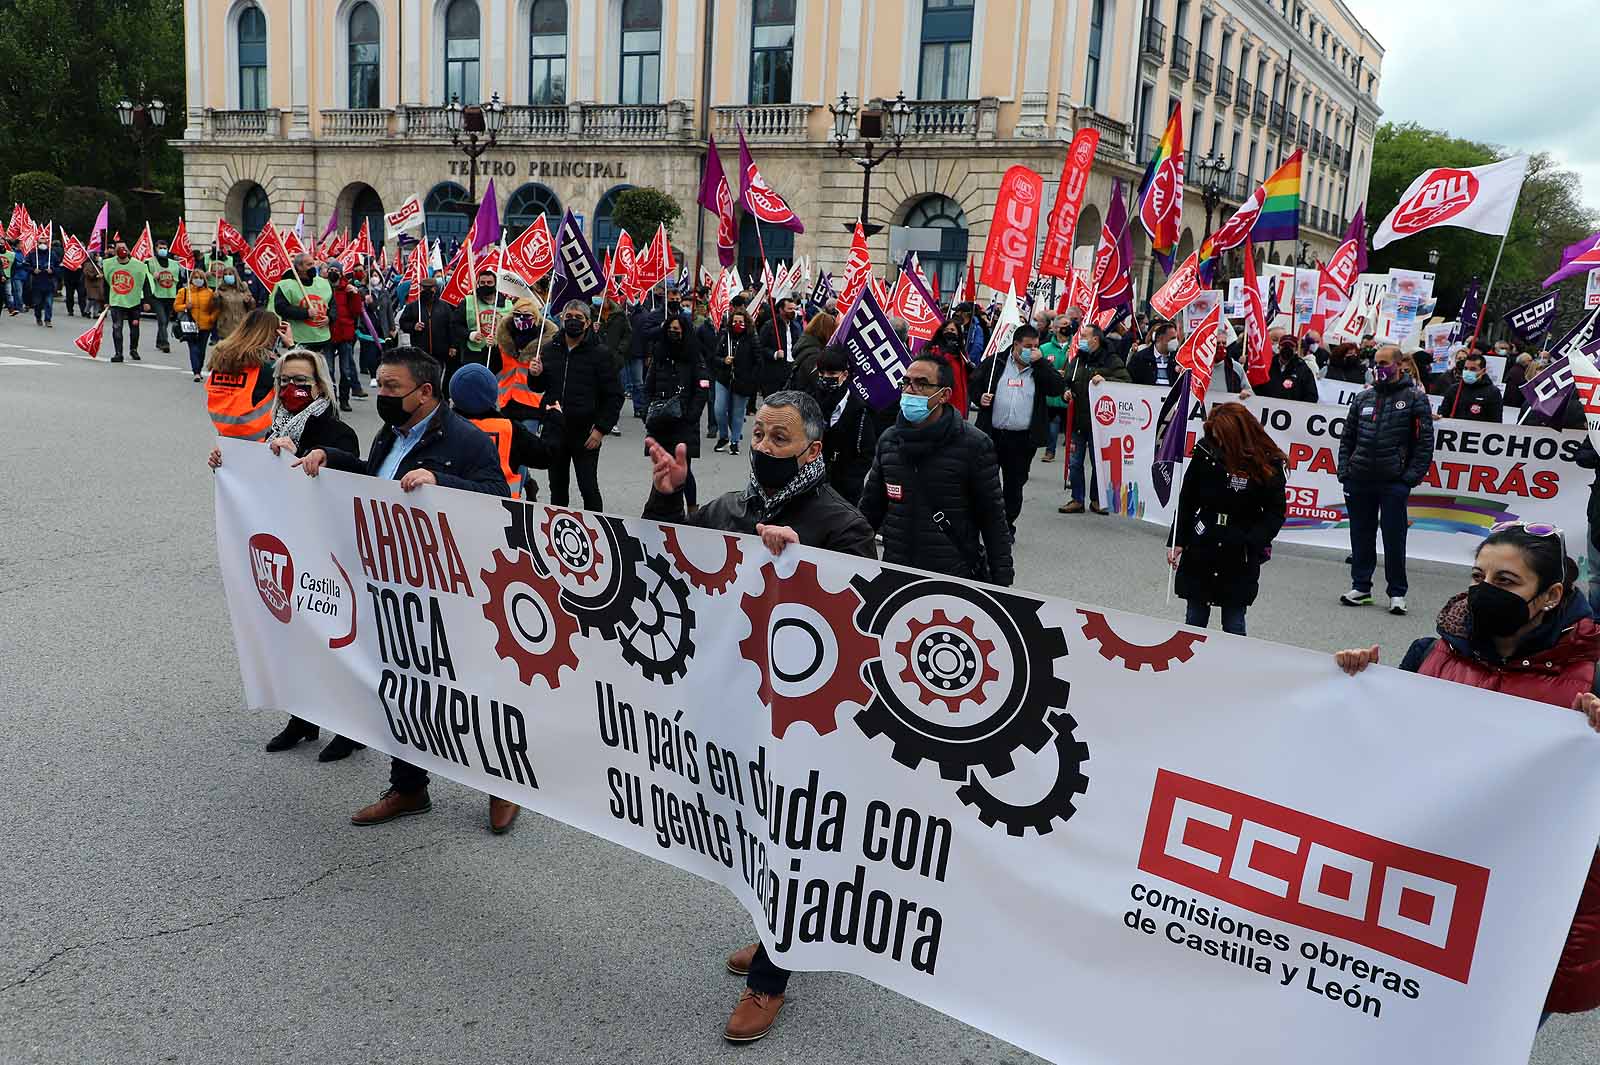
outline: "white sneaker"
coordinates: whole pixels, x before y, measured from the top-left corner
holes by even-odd
[[[1348,606],[1360,606],[1371,605],[1373,601],[1370,593],[1352,589],[1339,597],[1341,603]]]
[[[378,380],[374,377],[372,377],[370,385],[371,389],[375,390],[379,387]]]
[[[1400,596],[1390,597],[1389,613],[1393,615],[1402,616],[1406,615],[1407,611],[1407,606],[1405,598]]]

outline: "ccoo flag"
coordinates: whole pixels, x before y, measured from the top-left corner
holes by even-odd
[[[1536,342],[1547,333],[1554,318],[1559,292],[1546,292],[1528,302],[1507,312],[1503,318],[1512,332],[1525,341]]]
[[[1375,251],[1393,242],[1437,226],[1453,226],[1493,235],[1507,234],[1526,171],[1528,156],[1518,155],[1496,163],[1470,168],[1439,167],[1425,172],[1416,178],[1374,234],[1371,245]]]

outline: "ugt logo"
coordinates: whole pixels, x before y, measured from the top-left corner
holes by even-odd
[[[294,571],[292,559],[286,546],[275,535],[259,533],[251,537],[248,543],[251,571],[259,595],[269,611],[281,623],[289,623],[292,612],[291,590],[293,586]]]
[[[1465,170],[1450,168],[1441,168],[1416,194],[1399,205],[1394,215],[1393,230],[1400,235],[1407,235],[1443,223],[1463,211],[1473,203],[1479,191],[1479,183],[1476,176]]]

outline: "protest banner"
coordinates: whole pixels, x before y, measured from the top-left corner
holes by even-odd
[[[249,707],[292,712],[367,745],[728,887],[780,965],[856,973],[1057,1062],[1224,1065],[1291,1054],[1297,1065],[1426,1060],[1485,1065],[1524,1060],[1600,829],[1600,746],[1580,715],[1381,667],[1349,679],[1330,656],[799,547],[772,557],[756,538],[609,516],[326,471],[310,480],[261,446],[226,440],[215,482],[219,561]],[[672,944],[671,918],[643,893],[627,925]],[[712,961],[726,944],[685,943]],[[584,995],[545,980],[542,993]],[[552,919],[572,902],[548,897]]]
[[[1407,555],[1412,558],[1467,564],[1476,545],[1495,523],[1517,519],[1551,523],[1563,528],[1586,528],[1589,485],[1594,476],[1573,461],[1584,434],[1505,424],[1437,420],[1433,461],[1425,480],[1410,495]],[[1288,516],[1278,541],[1347,549],[1350,543],[1344,491],[1337,477],[1338,449],[1349,407],[1252,398],[1245,402],[1289,458]],[[1148,480],[1155,444],[1149,425],[1166,392],[1158,387],[1112,384],[1091,391],[1092,429],[1102,503],[1114,512],[1161,524],[1170,523],[1172,510],[1155,500]],[[1191,410],[1190,437],[1199,438],[1204,412]],[[1364,386],[1338,384],[1339,394],[1354,397]]]
[[[1586,279],[1585,298],[1584,308],[1589,309],[1600,308],[1600,267],[1588,272]]]

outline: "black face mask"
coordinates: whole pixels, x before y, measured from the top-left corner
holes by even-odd
[[[1474,635],[1488,639],[1509,637],[1530,621],[1529,602],[1516,593],[1485,582],[1475,583],[1469,590],[1467,599]]]
[[[770,455],[752,447],[749,453],[752,473],[759,485],[769,493],[775,493],[796,476],[800,465],[798,456],[780,457]]]
[[[814,394],[818,400],[830,409],[837,401],[844,392],[847,386],[846,382],[835,383],[818,377],[813,390]]]
[[[427,302],[431,302],[437,295],[436,290],[429,288],[423,288],[421,294],[422,301]]]
[[[495,295],[496,289],[493,287],[484,288],[480,287],[476,291],[477,298],[481,301],[486,302],[492,301]]]
[[[376,400],[376,411],[383,422],[392,427],[403,426],[415,412],[406,410],[403,400],[417,391],[420,386],[401,396],[377,395]]]
[[[586,322],[581,319],[573,318],[563,320],[563,331],[567,337],[574,338],[578,338],[583,336],[587,328]]]

